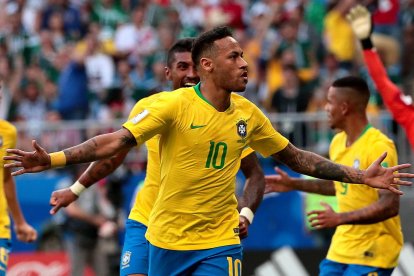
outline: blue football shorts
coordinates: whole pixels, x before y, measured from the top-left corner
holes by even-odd
[[[218,276],[241,276],[242,266],[242,245],[236,245],[224,246],[210,249],[200,250],[192,250],[184,251],[162,249],[151,244],[149,244],[150,250],[150,262],[149,275],[164,275],[173,276],[177,275],[184,276],[184,275],[199,276],[211,275]]]
[[[4,276],[6,275],[8,259],[9,259],[9,255],[11,248],[11,240],[9,239],[0,239],[0,276]]]
[[[145,237],[145,234],[148,228],[143,224],[134,220],[129,219],[126,221],[125,236],[124,243],[120,262],[120,275],[124,276],[132,274],[143,274],[148,275],[149,259],[149,244]]]
[[[320,267],[320,272],[319,276],[390,276],[395,268],[387,269],[369,266],[352,264],[345,264],[332,261],[325,259],[321,262]]]

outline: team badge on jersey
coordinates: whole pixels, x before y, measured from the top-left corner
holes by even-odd
[[[353,164],[353,168],[358,169],[359,169],[360,165],[360,160],[359,159],[355,159]]]
[[[243,139],[241,139],[236,142],[240,143],[244,143],[246,142],[247,130],[247,125],[246,120],[240,118],[236,124],[237,134]]]
[[[3,145],[3,138],[4,137],[0,136],[0,147],[4,146]]]
[[[237,131],[238,135],[242,138],[245,138],[247,135],[247,122],[246,124],[245,120],[242,119],[238,121],[236,125],[237,127]]]
[[[131,252],[129,251],[127,251],[123,254],[122,259],[122,266],[127,266],[129,264],[131,257]]]

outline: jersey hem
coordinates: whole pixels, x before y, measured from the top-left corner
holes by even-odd
[[[195,244],[185,245],[179,245],[175,246],[170,244],[166,244],[153,239],[149,239],[146,237],[149,242],[153,245],[160,248],[170,250],[184,251],[193,250],[202,250],[215,248],[224,246],[235,245],[239,245],[241,240],[237,241],[231,241],[225,242],[227,241],[222,241],[214,243],[205,244],[193,245]]]
[[[351,258],[345,258],[341,257],[337,258],[334,256],[327,256],[326,259],[336,262],[346,264],[351,264],[369,266],[387,269],[395,268],[397,266],[398,262],[393,263],[388,265],[383,264],[386,263],[383,259],[378,259],[374,261],[363,261],[359,259]]]

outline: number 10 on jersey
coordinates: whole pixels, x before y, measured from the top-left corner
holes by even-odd
[[[215,169],[221,169],[224,167],[226,155],[227,153],[227,144],[223,142],[219,142],[217,143],[213,141],[210,141],[210,147],[205,166],[207,168],[213,167]]]

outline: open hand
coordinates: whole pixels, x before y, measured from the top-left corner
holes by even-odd
[[[277,175],[269,175],[265,176],[265,184],[266,184],[264,193],[279,192],[285,192],[293,190],[293,188],[289,186],[291,179],[286,172],[277,167],[275,167],[275,171],[279,174]]]
[[[69,188],[64,188],[66,189],[61,189],[53,192],[50,198],[50,205],[54,207],[50,210],[50,214],[53,215],[57,213],[59,209],[63,207],[67,207],[68,205],[76,200],[77,200],[78,196],[73,193]]]
[[[14,176],[19,175],[26,173],[31,173],[40,172],[49,169],[51,166],[50,157],[48,153],[34,140],[32,140],[32,145],[35,151],[29,152],[24,151],[17,149],[7,149],[7,153],[15,155],[6,156],[2,159],[7,160],[15,161],[4,165],[5,168],[21,168],[11,174]]]
[[[361,5],[357,5],[351,9],[347,15],[347,18],[355,34],[360,40],[368,38],[371,34],[372,30],[372,24],[371,15],[367,8]]]
[[[340,218],[339,214],[334,211],[330,205],[324,202],[319,203],[324,207],[324,210],[314,210],[307,213],[308,218],[309,216],[309,221],[311,224],[311,226],[317,229],[330,228],[336,227],[336,226],[340,225]]]
[[[403,193],[398,188],[399,185],[409,186],[413,184],[408,181],[403,181],[398,178],[414,178],[414,174],[408,173],[400,173],[397,171],[408,168],[412,165],[410,164],[403,164],[387,168],[382,167],[381,164],[388,154],[385,152],[375,161],[371,164],[365,172],[364,177],[364,183],[374,188],[387,189],[397,194],[402,195]]]

